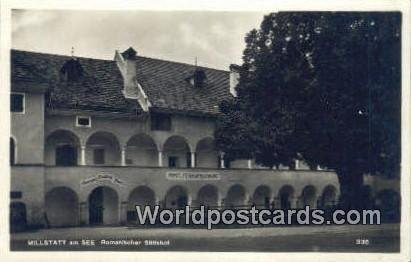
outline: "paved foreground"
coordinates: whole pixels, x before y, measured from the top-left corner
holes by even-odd
[[[271,251],[285,252],[300,251],[345,252],[399,252],[400,240],[400,224],[386,224],[384,225],[372,225],[312,226],[274,227],[223,229],[215,229],[211,230],[182,228],[161,228],[147,229],[131,227],[90,227],[47,229],[29,232],[11,234],[11,250],[81,250],[162,251],[260,251],[266,252]]]

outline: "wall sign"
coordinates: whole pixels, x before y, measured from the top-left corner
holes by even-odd
[[[221,178],[220,174],[216,173],[195,172],[194,172],[167,172],[165,177],[169,180],[216,180],[220,180]]]
[[[111,174],[97,174],[97,175],[90,177],[87,178],[81,181],[80,184],[82,186],[86,186],[90,184],[93,184],[101,182],[108,182],[121,186],[125,186],[125,182],[122,180]]]

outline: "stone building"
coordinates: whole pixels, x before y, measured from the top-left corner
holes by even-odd
[[[202,205],[221,208],[257,205],[258,207],[293,208],[308,205],[312,207],[334,205],[339,195],[339,186],[337,177],[334,172],[327,170],[310,170],[300,163],[295,170],[281,169],[271,170],[256,166],[252,160],[239,160],[229,163],[224,160],[224,154],[214,149],[214,130],[215,120],[219,112],[218,104],[233,95],[238,75],[233,67],[226,71],[144,57],[131,48],[121,53],[116,51],[114,60],[83,58],[15,50],[11,50],[11,124],[10,147],[11,181],[11,225],[45,226],[112,225],[135,222],[135,205],[158,204],[164,207],[178,208],[188,204],[194,206]],[[398,183],[384,181],[375,186],[375,179],[371,178],[366,182],[379,190],[369,193],[374,195],[388,189],[400,192]]]

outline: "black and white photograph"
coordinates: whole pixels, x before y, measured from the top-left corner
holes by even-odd
[[[404,21],[410,21],[401,7],[384,10],[300,10],[276,9],[246,10],[161,10],[155,9],[23,8],[17,6],[9,9],[10,42],[6,52],[9,90],[2,90],[10,105],[1,112],[9,115],[8,128],[2,135],[7,141],[7,172],[5,176],[8,212],[7,217],[9,252],[44,251],[114,251],[175,253],[186,251],[204,253],[210,252],[251,253],[271,253],[274,259],[278,252],[313,254],[321,253],[409,255],[409,247],[404,249],[404,238],[409,239],[409,198],[409,177],[409,155],[404,155],[404,137],[410,135],[404,119],[409,122],[409,89],[405,93],[404,78],[409,77],[409,56],[403,54],[408,47],[410,32],[404,33]]]

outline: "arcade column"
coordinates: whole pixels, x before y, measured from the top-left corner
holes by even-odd
[[[128,202],[126,201],[122,201],[120,205],[120,209],[119,220],[121,225],[125,225],[127,222],[127,216]]]
[[[298,197],[293,197],[291,198],[290,199],[290,206],[292,209],[296,209],[299,208],[299,204],[301,199]]]
[[[279,197],[274,197],[272,203],[272,209],[280,209],[281,207],[281,202]]]
[[[89,216],[88,203],[86,202],[80,202],[79,205],[79,213],[80,225],[85,225],[89,224]]]

